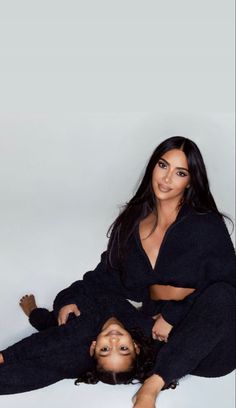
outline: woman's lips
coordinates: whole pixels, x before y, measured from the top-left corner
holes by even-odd
[[[172,189],[163,185],[159,184],[158,183],[158,187],[160,191],[166,193],[172,190]]]

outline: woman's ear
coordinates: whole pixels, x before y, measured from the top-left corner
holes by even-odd
[[[138,354],[139,356],[140,352],[140,347],[134,342],[133,341],[134,345],[136,354]]]
[[[92,341],[92,343],[91,343],[89,351],[90,351],[90,355],[91,357],[94,356],[96,344],[96,341]]]

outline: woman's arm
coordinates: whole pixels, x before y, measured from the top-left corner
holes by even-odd
[[[161,310],[161,314],[164,320],[170,324],[174,327],[176,327],[183,319],[187,314],[196,300],[199,295],[201,294],[204,289],[204,285],[202,285],[202,286],[198,288],[191,294],[187,296],[182,300],[174,300],[164,301]]]
[[[95,269],[84,274],[83,278],[73,283],[68,287],[59,292],[56,297],[53,304],[53,309],[57,316],[59,312],[64,306],[74,304],[80,309],[83,302],[83,298],[85,291],[89,291],[91,294],[95,291],[102,285],[102,287],[106,286],[105,279],[107,279],[106,266],[106,253],[104,252],[101,256],[101,260]]]
[[[165,315],[165,309],[167,309],[167,319],[164,318],[162,314],[157,317],[152,330],[152,335],[153,339],[168,342],[168,337],[173,327],[175,322],[171,321],[172,322],[168,321],[168,304],[170,305],[169,301],[175,301],[175,306],[178,305],[178,302],[182,301],[189,296],[195,292],[195,289],[191,288],[181,288],[168,285],[160,285],[156,284],[150,286],[150,298],[153,300],[160,301],[158,300],[167,301],[166,306],[162,307]],[[178,314],[178,306],[174,309]],[[186,305],[184,305],[184,308],[186,308]],[[182,305],[183,308],[183,302]]]
[[[132,402],[134,403],[133,408],[155,408],[155,402],[158,395],[161,390],[164,386],[164,380],[159,375],[153,374],[152,376],[148,378],[140,388],[133,398]]]
[[[58,293],[54,301],[53,308],[57,316],[62,307],[71,304],[75,304],[82,312],[83,302],[84,302],[83,298],[88,299],[89,297],[92,298],[94,294],[103,294],[112,293],[123,296],[126,298],[129,298],[127,291],[121,282],[118,271],[112,268],[107,265],[107,252],[103,252],[101,256],[101,260],[95,269],[91,271],[85,273],[82,279],[75,282],[67,288]]]

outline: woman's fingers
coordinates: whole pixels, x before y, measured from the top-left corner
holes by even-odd
[[[0,364],[3,364],[4,362],[4,358],[2,353],[0,353]]]
[[[160,316],[160,312],[159,314],[152,316],[153,321],[154,320],[157,320]]]
[[[61,325],[62,325],[66,323],[69,315],[69,313],[63,312],[62,312],[58,320],[60,326]]]
[[[80,311],[76,305],[73,306],[75,306],[74,311],[74,313],[77,317],[80,316],[81,312]]]
[[[166,343],[168,341],[168,337],[163,335],[161,335],[157,333],[154,331],[152,333],[152,337],[154,340],[163,341]]]

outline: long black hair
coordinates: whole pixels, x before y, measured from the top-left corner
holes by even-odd
[[[100,381],[105,383],[114,385],[119,384],[127,384],[139,382],[143,383],[147,377],[148,378],[151,375],[156,355],[154,344],[152,339],[144,335],[142,331],[138,328],[128,329],[132,338],[139,347],[141,352],[137,354],[128,370],[124,372],[119,372],[107,371],[97,364],[95,359],[95,364],[94,369],[84,373],[79,376],[75,382],[75,385],[79,385],[79,383],[95,384]]]
[[[157,215],[156,200],[155,194],[152,187],[152,175],[155,167],[160,158],[167,152],[173,149],[178,149],[184,152],[188,162],[190,177],[190,187],[186,188],[180,206],[185,203],[200,213],[214,212],[221,217],[223,216],[219,211],[210,190],[205,164],[200,151],[196,144],[191,140],[182,136],[174,136],[165,140],[157,146],[150,158],[145,170],[143,177],[136,192],[129,202],[124,205],[122,211],[109,228],[107,232],[107,237],[109,238],[108,245],[109,263],[113,264],[111,255],[115,241],[118,246],[118,260],[121,259],[123,252],[129,238],[132,234],[137,224],[143,219],[153,212]]]

